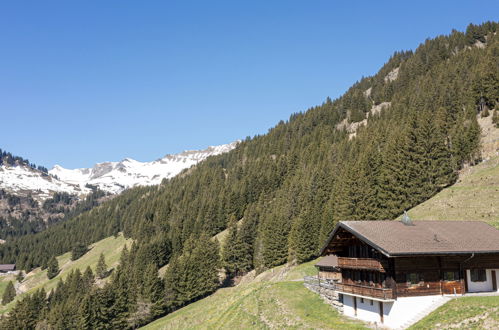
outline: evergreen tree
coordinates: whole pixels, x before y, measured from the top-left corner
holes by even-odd
[[[95,279],[94,275],[90,267],[91,266],[87,266],[82,278],[83,284],[84,287],[90,290],[91,289]]]
[[[47,269],[47,276],[50,280],[59,274],[59,265],[57,259],[54,257],[52,257],[49,261]]]
[[[222,250],[222,255],[223,265],[225,269],[229,276],[236,276],[240,269],[240,263],[239,258],[240,254],[238,250],[241,247],[237,239],[238,229],[236,217],[232,215],[229,225],[228,230],[228,234],[225,240]]]
[[[2,299],[2,304],[5,305],[14,300],[15,296],[16,296],[16,292],[13,284],[12,281],[9,281],[5,289]]]
[[[88,250],[87,246],[79,242],[74,245],[72,250],[71,251],[71,260],[73,261],[78,259],[86,253],[88,252]]]
[[[24,274],[22,270],[19,270],[19,271],[16,277],[16,281],[19,283],[21,283],[24,279]]]
[[[96,274],[98,278],[102,279],[106,277],[107,275],[107,266],[105,260],[104,254],[102,253],[101,252],[96,268]]]

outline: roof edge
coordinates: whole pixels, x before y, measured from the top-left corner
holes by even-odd
[[[337,224],[329,236],[328,239],[321,250],[320,254],[322,255],[329,244],[338,230],[342,228],[346,230],[351,233],[365,243],[371,246],[379,251],[383,254],[388,257],[392,257],[387,251],[383,249],[373,242],[362,235],[352,228],[348,226],[345,222],[341,221],[337,223]]]

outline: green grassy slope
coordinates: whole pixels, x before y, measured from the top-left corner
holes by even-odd
[[[491,297],[465,297],[452,300],[436,310],[419,322],[409,328],[414,330],[419,329],[499,329],[499,296],[493,296]]]
[[[499,228],[499,157],[496,156],[476,166],[465,169],[456,184],[443,190],[432,198],[408,211],[409,216],[413,219],[418,220],[475,220],[485,221],[498,228]]]
[[[94,271],[97,264],[100,254],[103,253],[109,269],[113,268],[118,264],[121,252],[126,244],[131,245],[131,240],[126,240],[121,234],[117,237],[109,237],[91,245],[89,251],[79,259],[74,261],[70,260],[71,253],[69,252],[57,257],[59,263],[60,273],[54,278],[50,280],[47,277],[47,270],[35,269],[26,275],[26,277],[21,284],[20,288],[23,293],[18,295],[14,301],[6,305],[0,307],[0,314],[10,311],[16,302],[28,293],[32,293],[43,287],[47,292],[56,287],[57,283],[60,279],[65,279],[72,270],[80,269],[83,272],[89,265]],[[0,277],[0,297],[2,296],[8,281],[13,279],[12,275],[11,277]]]
[[[269,328],[312,329],[364,329],[362,324],[340,316],[333,308],[322,301],[319,296],[305,288],[300,280],[305,275],[311,275],[317,273],[313,265],[317,260],[294,267],[280,266],[256,276],[252,273],[247,275],[237,287],[219,289],[215,294],[187,306],[148,325],[143,329],[213,329],[265,329]]]

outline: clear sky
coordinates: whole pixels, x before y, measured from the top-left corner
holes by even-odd
[[[328,96],[335,98],[361,77],[374,74],[395,50],[415,49],[426,38],[448,33],[453,29],[464,30],[468,24],[498,19],[499,1],[323,1],[319,0],[297,1],[150,1],[61,1],[1,1],[0,9],[0,147],[48,167],[58,164],[68,168],[87,167],[99,162],[130,157],[142,161],[151,161],[166,154],[226,143],[265,132],[280,120],[320,103]]]

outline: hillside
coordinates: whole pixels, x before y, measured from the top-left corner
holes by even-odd
[[[219,289],[215,294],[187,306],[142,328],[145,329],[185,329],[187,324],[190,329],[227,329],[244,328],[261,329],[265,328],[292,329],[361,329],[365,328],[360,322],[356,322],[341,316],[330,306],[325,303],[315,294],[305,288],[301,280],[303,276],[316,274],[314,261],[290,268],[280,266],[254,277],[253,272],[243,278],[241,284],[235,287]]]
[[[308,291],[299,280],[304,276],[317,274],[313,264],[318,260],[314,260],[291,269],[286,273],[284,265],[265,272],[254,278],[251,274],[243,278],[241,284],[235,287],[219,289],[215,294],[181,309],[148,325],[142,329],[183,329],[187,324],[197,329],[216,328],[227,329],[236,327],[257,328],[329,328],[356,327],[328,306],[318,301],[318,296]],[[499,156],[491,157],[477,165],[464,169],[455,184],[445,189],[430,199],[412,209],[408,213],[414,220],[474,220],[485,221],[499,228],[499,207],[497,203],[499,199]],[[498,315],[499,297],[467,297],[453,300],[441,307],[419,322],[410,329],[449,329],[465,327],[471,329],[495,329],[499,323]],[[224,242],[228,234],[227,229],[216,236]]]
[[[457,183],[443,190],[433,197],[412,209],[408,211],[409,216],[416,220],[476,220],[485,221],[499,228],[499,157],[494,157],[475,166],[464,170]]]
[[[16,289],[18,293],[14,301],[4,306],[0,306],[0,314],[10,311],[17,302],[28,294],[32,294],[37,290],[43,288],[48,292],[56,287],[58,282],[65,279],[72,271],[78,269],[83,273],[89,265],[94,272],[101,252],[105,257],[106,263],[109,269],[116,267],[119,261],[120,255],[125,245],[130,246],[132,240],[126,240],[121,234],[116,237],[109,237],[91,245],[88,252],[80,258],[74,261],[70,261],[71,253],[69,252],[57,257],[59,265],[60,273],[55,277],[49,280],[47,277],[47,270],[43,270],[37,268],[26,274],[25,278],[20,285],[16,285]],[[8,281],[15,281],[15,276],[10,275],[8,276],[0,276],[0,298]]]
[[[457,182],[453,185],[444,189],[428,200],[408,211],[409,216],[416,220],[476,220],[485,221],[498,228],[499,228],[499,129],[492,124],[491,116],[483,118],[477,118],[482,129],[481,142],[481,152],[484,160],[477,165],[464,168],[460,172]]]

